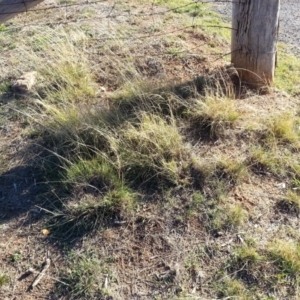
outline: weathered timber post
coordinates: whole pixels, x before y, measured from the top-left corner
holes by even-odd
[[[238,72],[242,81],[248,83],[250,86],[258,88],[263,86],[272,84],[274,79],[277,45],[277,40],[279,24],[279,16],[280,0],[235,0],[233,3],[232,20],[231,61]]]
[[[42,0],[2,0],[0,3],[0,24],[1,24],[14,17],[18,14],[23,13],[27,11],[34,6],[44,1]]]

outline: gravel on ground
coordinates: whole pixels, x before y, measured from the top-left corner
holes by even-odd
[[[300,0],[281,0],[280,13],[279,43],[281,42],[289,45],[292,52],[296,55],[300,57],[300,29],[299,31],[300,25]],[[226,22],[231,22],[232,4],[233,3],[227,2],[221,3],[214,3],[214,7],[215,11],[219,13]]]

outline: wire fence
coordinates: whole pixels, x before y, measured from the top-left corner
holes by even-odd
[[[5,71],[6,61],[6,55],[19,55],[17,48],[13,54],[10,54],[11,44],[4,42],[11,32],[16,40],[39,33],[40,37],[48,28],[58,34],[61,29],[68,30],[72,28],[80,28],[86,33],[91,44],[87,50],[96,60],[101,57],[102,49],[111,41],[115,42],[122,41],[121,49],[105,52],[105,56],[120,56],[127,55],[134,59],[149,57],[179,56],[202,60],[208,58],[212,61],[220,60],[241,49],[231,50],[228,41],[231,32],[236,30],[229,25],[223,22],[215,15],[211,13],[213,5],[227,6],[240,1],[210,0],[187,0],[179,5],[168,7],[160,5],[158,0],[144,1],[98,0],[46,0],[34,8],[28,10],[0,26],[0,51],[2,58],[0,64]],[[170,46],[163,46],[163,39],[170,39],[177,41]],[[220,38],[220,31],[227,34],[227,40]],[[191,39],[191,43],[183,46],[184,38]],[[220,47],[215,47],[215,42],[219,43]],[[4,70],[2,77],[8,76]],[[33,45],[28,42],[29,48]],[[197,72],[195,63],[193,67]],[[0,3],[0,11],[3,4]],[[172,23],[167,21],[173,19]],[[28,0],[33,2],[37,0]]]
[[[184,68],[190,68],[192,76],[196,74],[201,66],[205,69],[205,63],[199,63],[208,59],[209,63],[221,60],[240,50],[241,49],[231,49],[228,40],[234,28],[220,20],[218,16],[211,13],[214,5],[228,8],[232,4],[240,1],[208,0],[203,1],[193,0],[185,0],[182,4],[170,6],[159,5],[160,0],[140,1],[105,0],[46,0],[34,8],[26,11],[0,27],[0,51],[1,55],[0,64],[2,72],[1,78],[7,79],[10,75],[7,69],[14,69],[13,77],[17,77],[20,72],[19,67],[13,64],[8,68],[7,60],[20,54],[19,47],[24,36],[24,42],[28,50],[37,47],[32,41],[36,35],[38,40],[48,28],[53,33],[59,35],[61,31],[69,31],[73,29],[81,29],[88,37],[89,44],[84,50],[95,64],[92,68],[97,74],[98,69],[113,68],[116,59],[126,56],[128,59],[137,60],[138,69],[147,69],[147,66],[159,69],[160,59],[162,64],[168,64],[168,60],[181,59]],[[106,51],[105,47],[112,44],[121,45],[121,47]],[[11,35],[18,42],[16,46],[12,46],[6,39],[12,41]],[[109,66],[104,62],[106,56],[114,62]],[[170,45],[165,44],[164,40],[173,40]],[[227,39],[220,38],[220,30]],[[152,58],[157,58],[154,67]],[[30,42],[27,36],[34,36]],[[12,47],[16,47],[14,51],[10,51]],[[215,10],[220,12],[220,8]],[[187,39],[187,44],[183,41]],[[103,62],[98,61],[103,58]],[[37,0],[28,0],[33,2]]]
[[[57,25],[75,22],[82,22],[87,18],[78,18],[75,20],[69,20],[70,17],[74,12],[73,8],[79,7],[83,10],[88,7],[93,7],[98,4],[106,4],[106,12],[101,16],[96,17],[97,20],[114,19],[120,17],[138,17],[140,18],[160,15],[164,15],[171,12],[177,12],[181,10],[192,8],[195,11],[190,10],[190,15],[193,16],[192,19],[196,19],[198,8],[199,10],[199,5],[218,3],[233,3],[237,1],[211,0],[201,1],[195,0],[188,3],[171,8],[167,8],[156,11],[157,5],[155,0],[149,3],[149,12],[133,12],[130,8],[120,9],[119,6],[120,1],[99,0],[93,1],[88,1],[90,0],[76,2],[72,0],[63,0],[57,3],[52,3],[47,0],[34,9],[29,9],[25,11],[21,10],[19,12],[14,9],[14,12],[23,13],[21,18],[23,19],[24,24],[15,27],[12,22],[7,22],[8,25],[6,30],[13,30],[21,28],[25,26],[48,25]],[[43,16],[41,16],[39,20],[35,22],[30,22],[33,13],[38,13],[45,12],[48,11],[53,11],[53,14],[60,11],[64,11],[65,15],[65,18],[59,22],[43,22]],[[1,8],[18,4],[24,4],[24,0],[20,2],[17,2],[4,4],[0,3],[0,15],[8,15],[12,12],[2,12]],[[37,0],[28,0],[25,2],[34,2]],[[54,15],[53,19],[55,19]]]
[[[240,0],[192,0],[188,3],[170,8],[166,8],[159,11],[155,9],[157,7],[156,0],[148,1],[149,12],[135,12],[128,8],[120,9],[120,6],[124,6],[120,0],[96,0],[92,1],[86,0],[61,0],[57,2],[55,0],[45,1],[36,7],[31,9],[26,10],[26,3],[35,2],[38,0],[28,0],[9,3],[0,3],[0,15],[9,15],[13,13],[23,13],[17,17],[23,24],[18,26],[13,22],[7,22],[5,25],[5,30],[10,31],[22,29],[29,26],[52,26],[73,23],[78,23],[86,21],[87,18],[97,20],[101,20],[114,19],[122,17],[140,18],[161,15],[165,15],[172,12],[177,12],[181,10],[190,10],[191,19],[193,20],[192,24],[195,26],[194,21],[202,16],[197,16],[197,10],[199,9],[199,5],[208,4],[221,4],[244,3]],[[74,16],[74,10],[80,10],[82,11],[89,7],[92,8],[103,3],[106,7],[105,12],[102,7],[102,14],[92,17]],[[14,9],[11,11],[5,12],[7,7],[16,5],[21,4],[25,6],[25,9],[18,10]],[[41,13],[48,12],[54,14],[49,22],[46,17]],[[283,3],[299,3],[299,1],[291,0],[284,0]],[[60,12],[63,12],[63,19],[60,14],[59,19],[54,15]],[[234,29],[229,26],[215,26],[230,29],[228,30]],[[32,22],[32,17],[34,14],[36,20]],[[201,27],[213,27],[215,25],[205,26]],[[41,16],[37,16],[38,13]]]
[[[216,25],[210,21],[206,22],[201,21],[208,16],[203,14],[203,10],[207,9],[212,10],[206,6],[218,3],[232,3],[237,1],[211,0],[202,1],[192,0],[186,3],[172,7],[165,7],[157,4],[155,0],[150,1],[143,6],[126,4],[118,0],[96,0],[92,1],[86,0],[63,0],[59,2],[54,2],[57,0],[47,0],[34,8],[30,9],[11,20],[0,26],[0,33],[5,34],[9,32],[24,32],[24,34],[32,29],[43,30],[46,26],[54,29],[71,25],[84,27],[87,23],[90,27],[93,22],[95,27],[91,35],[91,40],[95,40],[101,43],[111,40],[116,39],[116,36],[102,30],[98,30],[97,26],[102,23],[107,22],[111,24],[117,24],[124,27],[130,24],[146,22],[148,29],[138,30],[129,33],[123,32],[119,32],[117,40],[127,40],[130,44],[134,41],[140,41],[167,36],[178,35],[182,32],[193,31],[199,29],[206,30],[210,28],[217,30],[222,29],[229,31],[233,29],[228,25],[221,23]],[[186,17],[184,24],[173,24],[171,28],[164,26],[162,19],[173,13],[175,19],[177,13],[183,13]],[[202,40],[194,47],[187,50],[182,49],[177,51],[177,53],[189,51],[187,52],[192,53],[208,42]],[[227,48],[224,53],[206,53],[219,59],[231,53]],[[171,54],[169,50],[158,55]],[[12,4],[25,3],[23,2],[15,2]],[[0,12],[3,5],[0,2]],[[105,27],[109,30],[109,25]],[[6,7],[11,4],[5,4]],[[212,18],[217,19],[214,15]]]

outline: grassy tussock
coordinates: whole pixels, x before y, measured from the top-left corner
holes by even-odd
[[[204,100],[197,101],[195,106],[192,110],[189,115],[192,121],[193,127],[208,131],[210,137],[215,138],[220,138],[224,133],[225,129],[232,125],[236,121],[240,115],[235,106],[234,100],[227,98],[207,95]]]
[[[32,42],[31,46],[34,51],[27,50],[27,48],[23,49],[24,55],[31,61],[38,63],[34,69],[38,72],[40,84],[37,89],[37,93],[43,98],[47,97],[47,104],[53,103],[55,104],[89,102],[95,97],[96,91],[94,80],[85,50],[87,46],[87,37],[82,30],[75,29],[68,32],[62,30],[58,31],[46,29],[43,33],[43,37],[37,36]],[[42,53],[47,53],[47,61],[43,60]],[[39,45],[38,49],[35,48]]]
[[[181,136],[177,127],[174,119],[170,119],[168,122],[159,116],[143,114],[139,117],[139,125],[127,124],[123,132],[123,139],[121,139],[119,147],[124,171],[133,181],[137,180],[143,182],[159,179],[171,183],[178,183],[182,167],[180,163],[183,157],[186,156],[186,150]]]
[[[97,157],[93,158],[89,160],[85,159],[78,159],[75,163],[71,163],[69,167],[66,168],[66,178],[68,182],[73,183],[77,185],[82,185],[87,184],[92,185],[96,188],[100,189],[106,189],[114,186],[118,186],[123,185],[121,181],[118,177],[118,173],[116,168],[105,159],[98,154]]]
[[[272,143],[276,142],[280,144],[289,143],[287,144],[292,144],[295,148],[299,147],[300,137],[300,131],[299,129],[300,119],[290,113],[284,113],[272,116],[266,121],[266,125],[268,132],[266,138],[266,143]]]

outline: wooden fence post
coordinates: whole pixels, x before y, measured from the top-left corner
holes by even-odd
[[[279,16],[280,0],[235,0],[233,3],[232,20],[231,59],[240,76],[241,80],[256,88],[272,84],[274,79],[275,64],[276,60],[278,30],[279,22]]]
[[[27,11],[31,8],[44,1],[45,0],[4,0],[0,2],[0,24],[2,24],[8,20],[14,17],[18,14],[23,13]]]

